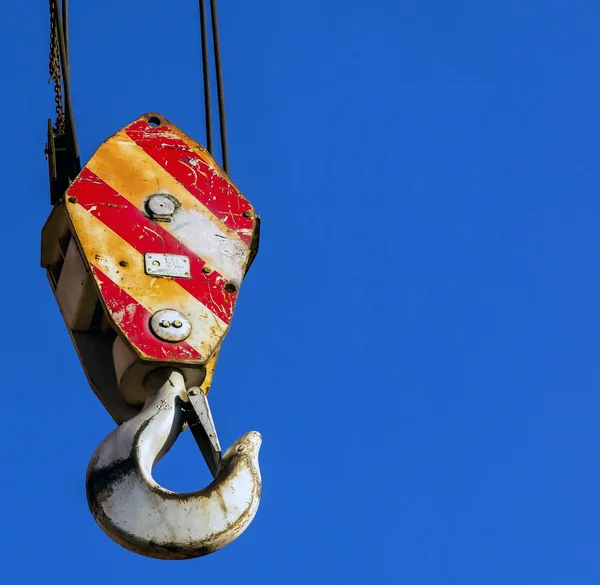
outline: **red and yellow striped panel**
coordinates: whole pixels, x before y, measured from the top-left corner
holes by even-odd
[[[140,357],[151,361],[203,363],[214,353],[228,329],[240,286],[249,261],[250,245],[255,230],[255,216],[251,205],[237,189],[207,152],[165,119],[155,114],[148,114],[130,124],[104,142],[66,192],[66,207],[76,237],[83,251],[108,313],[114,325],[128,340]],[[185,315],[192,325],[191,335],[183,342],[174,343],[161,340],[151,332],[150,323],[151,316],[161,309],[173,309]],[[190,277],[159,277],[146,274],[144,257],[146,253],[175,254],[189,258]],[[145,211],[145,201],[154,194],[167,194],[178,203],[171,221],[156,221]]]

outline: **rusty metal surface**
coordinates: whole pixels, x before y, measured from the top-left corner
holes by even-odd
[[[253,255],[257,217],[252,207],[205,150],[158,114],[147,114],[110,137],[97,151],[67,192],[66,207],[72,230],[95,282],[103,305],[114,327],[129,343],[140,358],[148,362],[205,364],[216,351],[228,329],[240,286]],[[148,324],[152,315],[162,310],[173,310],[185,315],[192,325],[190,335],[180,343],[166,342],[155,335]],[[149,274],[144,259],[148,253],[188,258],[190,274],[170,276]]]
[[[248,433],[232,445],[222,458],[215,479],[208,487],[194,493],[174,493],[158,485],[152,477],[152,467],[172,447],[184,424],[187,396],[183,377],[175,370],[165,368],[152,374],[149,383],[154,390],[141,413],[118,428],[98,447],[88,467],[87,480],[87,493],[90,510],[101,527],[112,539],[133,552],[160,559],[186,559],[205,555],[216,551],[233,541],[247,528],[257,512],[262,486],[258,460],[261,438],[257,432]]]
[[[242,281],[257,251],[260,217],[204,149],[156,114],[148,114],[127,126],[104,143],[55,206],[43,230],[41,260],[91,387],[120,426],[98,447],[88,468],[87,491],[90,508],[101,528],[118,543],[139,554],[164,559],[183,559],[209,554],[232,542],[248,527],[258,509],[262,486],[258,460],[261,438],[257,432],[246,433],[223,456],[206,396],[211,384],[220,347],[229,326]],[[215,480],[199,492],[180,494],[161,488],[152,478],[152,467],[169,450],[186,424],[190,427]]]
[[[221,343],[229,325],[239,289],[257,249],[260,217],[202,147],[157,114],[146,114],[109,138],[90,160],[65,197],[60,197],[42,231],[42,262],[91,387],[118,424],[130,419],[144,404],[143,375],[157,366],[177,365],[185,375],[188,386],[198,385],[206,395],[210,388]],[[183,341],[161,339],[152,328],[152,316],[162,310],[177,311],[191,327]],[[133,353],[133,358],[120,344],[115,352],[116,334]],[[165,165],[177,170],[167,173]]]

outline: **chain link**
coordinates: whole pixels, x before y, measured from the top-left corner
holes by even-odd
[[[54,86],[57,118],[56,121],[56,131],[59,133],[64,133],[66,128],[64,107],[63,103],[62,86],[62,79],[60,61],[60,54],[58,28],[56,17],[57,9],[56,4],[56,0],[50,0],[51,28],[50,43],[49,64],[50,82],[54,82]]]

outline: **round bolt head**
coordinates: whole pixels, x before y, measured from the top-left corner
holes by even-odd
[[[175,310],[168,309],[159,311],[153,315],[150,321],[150,327],[154,334],[161,340],[171,342],[181,342],[188,338],[191,332],[191,325],[188,319],[182,314]]]
[[[172,216],[176,208],[175,202],[169,196],[162,194],[157,194],[151,196],[146,202],[147,211],[152,215],[156,217],[168,217]]]

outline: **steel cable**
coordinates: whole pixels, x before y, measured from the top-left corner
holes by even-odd
[[[226,173],[229,174],[229,162],[224,92],[222,66],[216,0],[210,0],[211,25],[217,93],[219,118],[219,129],[221,146],[222,166]],[[208,151],[213,155],[212,110],[211,106],[209,61],[208,54],[208,37],[205,0],[199,0],[203,75],[207,146]]]
[[[212,132],[212,116],[210,90],[210,77],[208,53],[207,29],[205,0],[199,0],[201,34],[202,56],[203,81],[204,89],[205,120],[206,130],[207,149],[211,155],[213,151]]]
[[[212,27],[217,88],[219,109],[220,129],[220,133],[222,154],[223,168],[227,174],[229,172],[228,149],[226,126],[225,106],[222,67],[217,13],[216,0],[211,0],[211,7]]]

